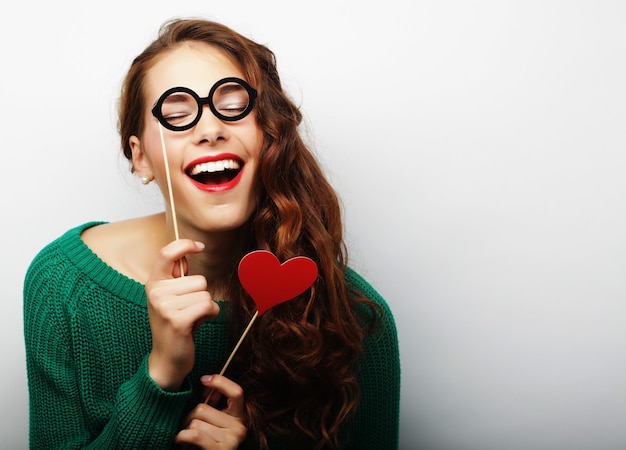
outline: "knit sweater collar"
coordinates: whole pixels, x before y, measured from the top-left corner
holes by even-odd
[[[61,238],[61,242],[68,257],[77,268],[77,269],[91,278],[93,282],[117,296],[122,298],[126,298],[145,306],[145,286],[141,283],[128,277],[114,269],[97,256],[85,243],[80,236],[83,231],[94,226],[105,223],[106,222],[90,222],[83,224],[68,231]]]

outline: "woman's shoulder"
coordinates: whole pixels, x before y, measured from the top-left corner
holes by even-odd
[[[165,227],[163,214],[134,218],[116,222],[106,223],[84,229],[81,235],[81,239],[88,248],[108,265],[120,273],[141,283],[145,283],[151,271],[156,252],[161,247],[161,243],[155,244],[160,237],[159,235]]]
[[[94,265],[94,256],[82,241],[80,236],[83,230],[99,225],[103,222],[88,222],[72,228],[68,230],[47,244],[38,252],[29,265],[25,275],[23,289],[25,308],[32,306],[40,301],[50,303],[56,298],[60,298],[60,295],[52,295],[53,292],[70,292],[83,274],[87,272],[86,268]]]
[[[69,229],[43,247],[36,255],[33,259],[29,267],[29,272],[34,270],[36,267],[57,266],[65,260],[72,259],[71,257],[82,249],[84,245],[81,239],[81,235],[84,230],[101,225],[106,222],[96,221],[81,224]]]
[[[53,298],[63,302],[67,301],[77,290],[79,286],[86,286],[120,297],[138,299],[143,295],[143,285],[139,278],[140,271],[130,271],[125,268],[132,265],[132,261],[137,261],[134,255],[140,254],[130,243],[136,235],[141,233],[140,218],[126,222],[88,222],[72,228],[68,230],[42,248],[32,260],[26,272],[24,282],[24,302],[30,304],[40,301],[50,302]]]
[[[389,305],[383,296],[359,273],[353,268],[347,266],[345,274],[345,279],[348,289],[359,296],[364,297],[374,304],[374,308],[370,307],[367,303],[358,303],[359,311],[359,315],[364,324],[368,324],[376,317],[376,321],[381,321],[385,324],[384,327],[393,334],[395,333],[395,322],[393,314]]]
[[[121,254],[126,256],[133,248],[129,243],[139,241],[138,237],[143,235],[142,223],[148,218],[137,218],[118,222],[94,221],[87,222],[70,228],[43,247],[36,255],[31,263],[31,267],[40,264],[57,265],[63,260],[70,260],[76,262],[76,258],[84,259],[95,255],[106,262],[110,254]]]
[[[367,298],[371,301],[379,305],[385,309],[388,309],[389,307],[386,301],[382,296],[361,274],[351,267],[346,267],[345,280],[348,288]]]

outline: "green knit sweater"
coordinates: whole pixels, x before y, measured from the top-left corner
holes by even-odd
[[[228,326],[223,311],[227,302],[221,303],[221,313],[214,321],[203,323],[196,335],[197,363],[180,392],[166,392],[153,382],[147,372],[147,357],[152,347],[144,285],[124,276],[103,262],[81,241],[80,232],[97,223],[88,223],[70,230],[43,249],[32,262],[26,275],[24,287],[24,324],[30,407],[30,447],[34,449],[72,448],[125,449],[166,449],[171,447],[183,417],[199,400],[197,382],[202,374],[218,373],[231,350],[228,338]],[[349,285],[383,307],[384,316],[376,333],[368,337],[357,373],[362,395],[349,442],[344,448],[363,450],[398,449],[400,364],[396,329],[391,312],[385,302],[368,283],[350,269],[345,275]],[[272,443],[272,449],[285,448],[279,443]]]

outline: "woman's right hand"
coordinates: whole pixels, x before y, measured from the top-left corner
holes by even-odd
[[[148,309],[152,339],[152,348],[148,361],[148,370],[151,377],[163,390],[174,391],[179,389],[184,379],[192,369],[195,361],[194,333],[204,321],[214,319],[219,314],[219,307],[213,300],[207,289],[206,277],[200,275],[180,276],[180,261],[185,262],[185,255],[202,252],[205,248],[202,243],[186,239],[179,239],[162,248],[156,260],[151,274],[145,286],[148,302]]]

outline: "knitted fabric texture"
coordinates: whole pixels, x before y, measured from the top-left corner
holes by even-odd
[[[204,323],[196,333],[196,364],[180,392],[165,392],[148,376],[147,357],[151,348],[151,338],[144,285],[121,274],[106,264],[85,245],[80,236],[83,230],[99,223],[91,222],[72,229],[47,246],[35,257],[27,272],[24,285],[24,327],[29,391],[30,445],[31,449],[77,448],[118,449],[171,449],[182,419],[201,399],[200,375],[219,372],[231,349],[228,337],[228,325],[224,312],[228,302],[220,302],[220,315],[213,321]],[[356,372],[363,393],[346,449],[371,450],[398,449],[400,370],[397,334],[393,317],[386,303],[372,287],[354,271],[347,269],[346,278],[348,285],[383,307],[383,316],[377,331],[366,338],[364,351]],[[271,442],[271,449],[285,448],[280,442]]]

